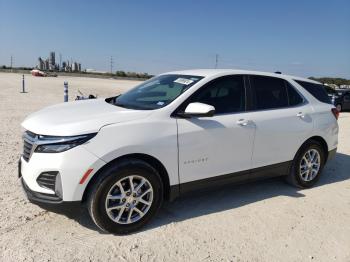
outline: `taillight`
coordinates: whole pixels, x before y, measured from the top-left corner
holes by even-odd
[[[332,108],[331,110],[335,118],[338,120],[339,116],[339,112],[336,108]]]

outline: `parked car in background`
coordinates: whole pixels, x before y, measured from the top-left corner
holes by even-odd
[[[44,77],[48,75],[46,73],[42,71],[37,69],[35,69],[31,70],[32,77],[33,76],[35,76]]]
[[[334,100],[337,95],[337,94],[336,90],[331,87],[327,86],[328,85],[323,85],[323,87],[327,93],[330,100],[334,105]]]
[[[309,188],[317,182],[324,166],[337,150],[338,138],[338,112],[331,103],[326,92],[321,84],[308,79],[280,74],[238,70],[188,70],[162,74],[143,83],[122,95],[105,99],[84,100],[54,105],[32,114],[25,119],[22,125],[25,129],[23,154],[19,163],[19,176],[28,198],[34,203],[67,204],[76,202],[86,205],[95,224],[105,231],[121,234],[132,232],[147,224],[156,214],[164,200],[171,200],[192,190],[267,177],[283,176],[293,185],[302,188]]]
[[[347,110],[350,110],[350,90],[346,90],[347,89],[343,90],[336,90],[336,94],[334,97],[334,104],[339,112]]]

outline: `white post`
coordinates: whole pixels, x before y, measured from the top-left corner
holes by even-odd
[[[25,82],[24,73],[22,76],[22,93],[25,93]]]
[[[64,83],[64,102],[68,102],[68,83],[66,80]]]

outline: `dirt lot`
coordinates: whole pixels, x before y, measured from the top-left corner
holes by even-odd
[[[0,73],[0,205],[0,261],[190,261],[350,261],[350,113],[342,113],[339,120],[340,130],[338,152],[334,160],[328,163],[317,186],[308,190],[299,190],[289,186],[279,179],[230,187],[208,193],[197,193],[178,200],[173,203],[166,203],[159,215],[147,228],[138,233],[122,237],[102,233],[94,225],[84,209],[70,212],[60,210],[48,211],[29,203],[24,197],[17,178],[17,161],[22,148],[20,123],[28,114],[45,106],[63,101],[63,81],[68,80],[70,88],[70,100],[75,95],[78,88],[85,93],[91,93],[106,96],[116,94],[138,83],[129,81],[83,78],[37,78],[26,75],[27,94],[21,94],[21,75]]]

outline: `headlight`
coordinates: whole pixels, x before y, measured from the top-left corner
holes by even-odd
[[[95,133],[91,134],[90,134],[75,136],[45,136],[41,135],[38,137],[37,144],[35,151],[37,153],[56,153],[63,152],[82,144],[86,142],[92,138],[97,134]]]

